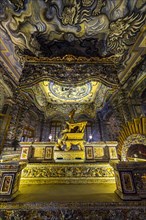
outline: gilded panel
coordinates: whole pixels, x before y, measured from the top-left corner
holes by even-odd
[[[80,164],[52,164],[54,165],[49,164],[45,165],[35,164],[29,164],[22,172],[22,177],[23,179],[32,178],[45,178],[70,177],[76,178],[93,177],[95,178],[100,177],[114,177],[114,173],[113,169],[110,165],[106,164],[102,165]]]

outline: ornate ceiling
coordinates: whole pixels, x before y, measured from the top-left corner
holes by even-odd
[[[67,54],[90,57],[93,56],[108,57],[112,55],[119,54],[119,56],[123,56],[128,47],[134,43],[136,35],[140,28],[143,24],[145,19],[143,13],[145,9],[143,0],[142,2],[130,0],[128,1],[119,0],[115,1],[109,0],[106,2],[102,0],[97,1],[93,0],[81,0],[83,1],[75,0],[32,0],[22,1],[11,0],[9,1],[3,1],[4,13],[2,21],[2,27],[6,30],[10,37],[12,42],[21,50],[23,54],[34,56],[52,57],[57,56],[64,56]]]
[[[66,114],[73,108],[78,108],[78,114],[86,113],[94,117],[97,110],[102,108],[109,96],[125,83],[130,74],[133,67],[141,60],[145,53],[145,15],[146,5],[144,0],[83,0],[1,0],[0,5],[0,24],[2,46],[1,55],[1,59],[19,83],[19,90],[24,93],[28,93],[34,102],[40,110],[44,111],[46,116],[57,114]]]
[[[99,88],[99,83],[95,82],[92,82],[92,81],[82,85],[78,86],[74,86],[68,85],[70,86],[61,85],[51,82],[50,82],[45,81],[40,83],[41,88],[45,95],[48,102],[54,103],[58,103],[60,104],[65,101],[72,103],[79,101],[82,103],[86,103],[86,102],[90,103],[94,101],[97,92],[98,86]]]
[[[97,110],[101,110],[103,107],[107,99],[113,91],[112,89],[98,82],[92,81],[82,85],[78,86],[68,86],[55,83],[51,81],[45,81],[38,83],[29,88],[25,88],[24,90],[25,94],[26,92],[30,94],[35,103],[35,104],[39,109],[40,110],[44,112],[46,117],[53,117],[57,115],[55,114],[62,115],[65,117],[69,114],[67,113],[73,109],[76,109],[76,116],[80,115],[81,114],[87,115],[90,117],[95,117],[96,113]]]

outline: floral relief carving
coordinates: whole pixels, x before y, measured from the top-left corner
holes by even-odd
[[[44,178],[53,177],[114,177],[114,172],[112,167],[74,167],[63,167],[59,166],[55,167],[51,166],[53,167],[42,168],[44,167],[27,167],[23,170],[22,177],[25,178],[36,178],[40,177]]]

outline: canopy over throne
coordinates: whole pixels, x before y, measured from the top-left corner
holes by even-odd
[[[79,123],[74,122],[73,118],[75,111],[76,110],[72,110],[69,115],[70,119],[70,121],[68,122],[66,122],[66,128],[63,130],[61,132],[62,137],[58,139],[56,146],[58,148],[63,150],[68,151],[71,149],[72,145],[77,145],[79,149],[80,150],[84,150],[84,138],[83,140],[85,127],[87,123],[88,122],[77,122]],[[65,150],[64,148],[65,145]]]

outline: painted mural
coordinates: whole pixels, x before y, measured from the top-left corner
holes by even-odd
[[[144,12],[146,7],[143,1],[136,1],[131,0],[127,1],[123,0],[109,0],[105,1],[101,0],[96,1],[94,0],[81,0],[83,1],[75,0],[34,0],[20,1],[10,0],[8,1],[2,0],[0,6],[1,16],[0,16],[2,28],[8,33],[14,45],[17,45],[17,49],[19,48],[23,54],[52,57],[55,56],[63,56],[66,54],[78,55],[87,57],[94,56],[106,57],[115,54],[123,55],[130,45],[134,44],[135,38],[145,20]]]

